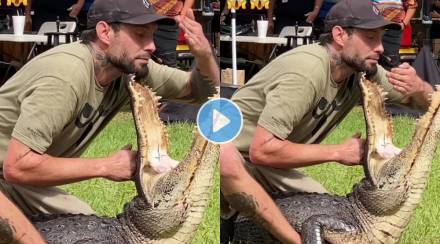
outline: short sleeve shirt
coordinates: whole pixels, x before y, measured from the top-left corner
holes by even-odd
[[[232,99],[240,108],[243,114],[244,123],[240,135],[236,138],[235,143],[239,150],[246,153],[249,149],[257,124],[281,139],[299,143],[318,143],[350,112],[352,108],[360,102],[361,92],[359,85],[360,73],[356,73],[346,80],[338,84],[332,80],[330,68],[330,58],[326,49],[318,43],[299,47],[285,53],[267,65],[246,84],[235,93]],[[393,90],[385,75],[385,70],[379,66],[377,74],[371,79],[381,84],[388,93],[388,99],[392,102],[399,102],[404,98],[401,94]]]
[[[27,146],[39,153],[47,153],[53,156],[71,157],[78,156],[98,133],[110,120],[128,100],[128,93],[125,87],[126,77],[114,81],[107,87],[100,87],[95,78],[93,59],[90,48],[84,44],[77,42],[56,47],[36,57],[23,67],[9,80],[0,89],[0,163],[3,161],[10,138],[14,137]],[[176,98],[187,85],[189,78],[189,73],[157,64],[150,60],[148,65],[149,75],[142,82],[156,91],[158,95],[168,98]]]

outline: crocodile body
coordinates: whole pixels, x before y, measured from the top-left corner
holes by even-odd
[[[195,129],[195,138],[191,150],[183,161],[179,163],[177,167],[166,173],[157,173],[153,171],[150,162],[153,157],[164,156],[168,150],[168,141],[166,129],[158,117],[158,99],[152,91],[136,82],[132,78],[127,84],[131,97],[131,102],[138,139],[138,154],[135,181],[138,194],[131,202],[125,204],[123,212],[115,218],[101,217],[90,215],[41,215],[34,217],[32,221],[48,243],[130,243],[134,244],[143,243],[189,243],[194,235],[203,218],[204,211],[207,207],[214,181],[214,174],[218,160],[219,146],[208,142]]]
[[[401,151],[392,145],[392,129],[391,119],[384,109],[385,94],[376,83],[363,79],[361,83],[363,95],[363,106],[367,128],[367,138],[368,142],[367,159],[364,164],[365,178],[353,187],[353,191],[345,196],[336,196],[327,194],[309,193],[294,193],[290,195],[281,197],[275,197],[275,201],[291,225],[301,234],[304,243],[332,243],[336,244],[363,243],[397,243],[400,239],[424,192],[439,139],[440,123],[440,92],[434,92],[429,110],[419,119],[412,141]],[[277,239],[246,217],[239,216],[234,223],[233,243],[278,243]]]

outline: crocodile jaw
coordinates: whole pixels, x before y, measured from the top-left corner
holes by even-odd
[[[363,97],[363,106],[365,119],[367,128],[368,148],[366,156],[365,174],[374,185],[377,185],[380,170],[387,161],[397,155],[401,150],[394,146],[392,141],[393,137],[393,130],[390,115],[386,113],[384,106],[385,98],[385,94],[380,86],[363,77],[360,82],[360,85],[362,89]]]
[[[435,125],[437,119],[435,117],[439,109],[440,103],[440,97],[439,92],[435,92],[432,96],[431,104],[428,110],[418,121],[414,135],[411,142],[401,151],[396,147],[392,143],[393,130],[390,116],[385,112],[384,101],[385,94],[378,84],[363,78],[360,82],[363,94],[363,103],[367,127],[368,141],[368,149],[367,153],[366,174],[374,187],[384,190],[391,190],[400,187],[408,182],[409,178],[414,174],[410,173],[416,171],[421,167],[427,168],[426,164],[431,164],[436,147],[431,145],[434,141],[438,141],[438,129]],[[426,149],[428,145],[430,149]],[[425,175],[422,177],[429,177]]]
[[[194,130],[195,138],[190,152],[183,161],[179,163],[177,167],[166,173],[156,173],[152,168],[152,161],[159,155],[167,155],[168,139],[165,127],[160,120],[157,110],[158,104],[157,99],[152,91],[136,82],[132,78],[127,84],[132,100],[131,104],[138,137],[138,154],[135,180],[137,191],[141,198],[135,201],[125,209],[125,220],[131,227],[132,231],[143,234],[139,240],[152,240],[156,243],[186,243],[190,241],[203,218],[203,213],[208,204],[219,154],[219,146],[211,143],[206,140],[199,134],[197,129]]]

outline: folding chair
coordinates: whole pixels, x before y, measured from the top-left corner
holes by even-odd
[[[47,35],[48,38],[46,43],[34,43],[34,44],[28,56],[27,60],[28,60],[35,55],[60,44],[69,43],[78,39],[78,35],[76,31],[77,23],[73,21],[49,21],[43,23],[38,31],[38,35]],[[37,50],[37,46],[38,47],[43,50]]]
[[[271,57],[269,59],[275,58],[277,55],[289,50],[298,46],[304,45],[313,43],[312,42],[312,38],[311,33],[312,35],[313,27],[311,26],[285,26],[281,31],[279,35],[279,37],[283,37],[287,38],[287,42],[286,45],[277,45],[273,48],[269,57]]]

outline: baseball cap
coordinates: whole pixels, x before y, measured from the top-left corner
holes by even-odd
[[[333,27],[338,25],[344,27],[351,27],[363,29],[374,29],[384,27],[387,29],[401,29],[400,25],[394,22],[388,21],[383,18],[378,9],[372,2],[371,0],[339,0],[330,10],[327,15],[325,19],[325,30],[330,31]]]
[[[173,19],[168,17],[157,14],[153,6],[146,0],[95,0],[91,6],[88,12],[87,19],[87,28],[94,28],[99,21],[104,21],[108,23],[112,23],[116,22],[141,25],[150,23],[158,21],[165,22],[173,23],[175,21]]]

